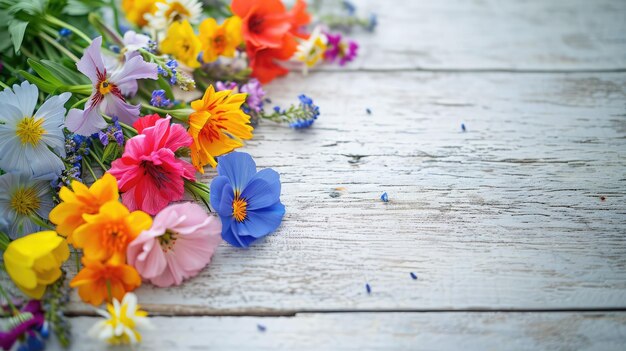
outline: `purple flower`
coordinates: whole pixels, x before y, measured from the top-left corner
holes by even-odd
[[[125,145],[124,144],[124,137],[122,129],[116,116],[112,117],[114,124],[113,126],[109,125],[105,131],[99,131],[97,135],[99,139],[104,146],[108,145],[110,141],[114,141],[121,146]]]
[[[8,322],[9,328],[4,331],[0,331],[0,347],[4,350],[10,350],[17,340],[25,335],[27,343],[35,343],[39,341],[35,332],[37,332],[44,337],[47,333],[46,326],[43,309],[39,300],[30,300],[27,304],[22,307],[19,314],[10,318]]]
[[[107,126],[101,112],[111,116],[118,116],[122,122],[132,125],[139,115],[140,105],[129,105],[121,93],[125,90],[131,91],[136,89],[138,79],[157,79],[157,64],[144,62],[142,55],[137,54],[128,57],[123,66],[109,74],[104,65],[101,50],[102,36],[94,39],[85,51],[83,56],[77,64],[78,70],[89,78],[93,85],[93,91],[83,110],[71,109],[68,113],[65,126],[74,133],[87,136],[97,132]]]
[[[217,81],[215,85],[216,91],[231,90],[233,90],[237,88],[237,83],[233,82],[227,82]]]
[[[355,41],[350,40],[346,42],[342,40],[342,36],[340,33],[334,34],[328,33],[324,33],[327,37],[327,49],[324,54],[325,60],[333,62],[339,59],[339,65],[343,66],[348,62],[352,61],[357,55],[358,45]]]
[[[240,91],[248,94],[246,101],[249,107],[253,110],[259,113],[263,108],[263,100],[266,93],[262,88],[262,86],[258,80],[253,78],[247,83],[241,87]]]

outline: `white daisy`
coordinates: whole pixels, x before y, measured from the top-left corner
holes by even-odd
[[[52,190],[49,178],[41,177],[34,177],[27,173],[8,173],[0,176],[0,229],[6,233],[13,239],[39,231],[41,228],[33,219],[34,217],[47,218],[54,205],[52,197]]]
[[[58,173],[65,167],[60,157],[65,157],[63,126],[66,110],[64,105],[72,95],[68,92],[50,98],[33,114],[38,98],[38,88],[26,81],[19,85],[13,85],[13,91],[6,89],[0,93],[0,168],[7,172],[11,171],[24,172],[35,175],[40,175],[48,173]]]
[[[312,32],[307,40],[302,40],[299,44],[296,52],[294,56],[295,59],[304,63],[302,68],[305,75],[308,73],[308,69],[314,66],[323,59],[327,46],[327,37],[321,33],[321,27],[317,26]]]
[[[173,21],[182,21],[186,20],[193,24],[197,24],[202,11],[202,4],[197,0],[164,0],[166,1],[156,3],[157,9],[154,14],[147,13],[143,16],[148,22],[149,27],[158,32],[165,31]]]
[[[113,298],[113,304],[107,304],[107,311],[99,309],[95,311],[107,320],[97,322],[88,332],[88,335],[94,338],[106,341],[113,345],[124,344],[138,344],[141,340],[141,336],[138,330],[142,328],[149,329],[151,325],[146,312],[140,309],[138,304],[136,295],[132,293],[126,293],[121,303],[115,298]]]

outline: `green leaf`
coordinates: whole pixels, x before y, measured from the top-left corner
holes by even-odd
[[[23,40],[26,29],[29,23],[21,21],[14,20],[8,28],[14,48],[14,50],[16,53],[18,52]]]
[[[49,94],[53,93],[57,88],[56,86],[43,80],[42,79],[20,69],[19,73],[26,79],[31,83],[37,85],[39,89]]]
[[[68,85],[80,85],[91,84],[87,77],[72,70],[61,64],[57,62],[46,60],[42,60],[41,63],[43,65],[53,74],[63,81],[63,84]]]
[[[57,78],[57,76],[53,73],[44,65],[38,61],[33,59],[28,59],[27,61],[31,68],[45,81],[57,87],[63,86],[64,82]]]
[[[0,52],[4,52],[5,50],[11,46],[11,42],[10,35],[7,31],[2,30],[1,32],[0,30]]]

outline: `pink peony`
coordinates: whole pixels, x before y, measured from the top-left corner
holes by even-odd
[[[161,287],[167,287],[173,285],[180,285],[183,280],[194,276],[209,263],[214,252],[221,240],[221,222],[217,217],[209,216],[199,205],[192,203],[181,203],[172,205],[164,209],[156,215],[151,229],[144,231],[133,241],[129,245],[127,251],[127,259],[129,264],[135,267],[141,276],[155,285]]]
[[[193,165],[176,157],[175,152],[182,147],[187,147],[191,145],[192,139],[181,125],[170,123],[171,116],[164,119],[147,116],[142,118],[138,122],[148,119],[141,129],[141,133],[127,141],[122,157],[112,162],[112,166],[109,171],[118,181],[119,189],[122,193],[122,201],[131,211],[141,210],[153,215],[157,213],[171,202],[182,200],[184,195],[184,179],[195,180],[195,169]]]

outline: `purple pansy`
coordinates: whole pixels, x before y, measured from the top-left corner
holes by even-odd
[[[44,314],[40,301],[36,300],[31,300],[19,310],[19,314],[9,319],[10,328],[4,331],[0,331],[0,347],[4,350],[10,350],[18,339],[25,337],[26,345],[37,344],[43,344],[39,337],[47,338],[48,334],[47,326],[45,321]]]
[[[256,112],[260,112],[263,108],[263,99],[266,93],[262,88],[260,83],[257,79],[253,78],[247,83],[241,87],[240,91],[248,94],[246,100],[249,107]]]
[[[139,115],[140,105],[132,105],[127,103],[121,92],[126,91],[132,91],[136,89],[138,79],[157,79],[157,65],[153,63],[148,63],[144,61],[143,57],[136,52],[128,56],[125,64],[109,74],[105,67],[101,51],[102,36],[94,39],[85,51],[83,56],[77,64],[78,70],[89,78],[93,85],[93,91],[83,110],[71,109],[67,115],[66,126],[69,130],[77,134],[87,136],[107,127],[106,123],[101,113],[111,116],[116,116],[124,123],[132,125]]]

